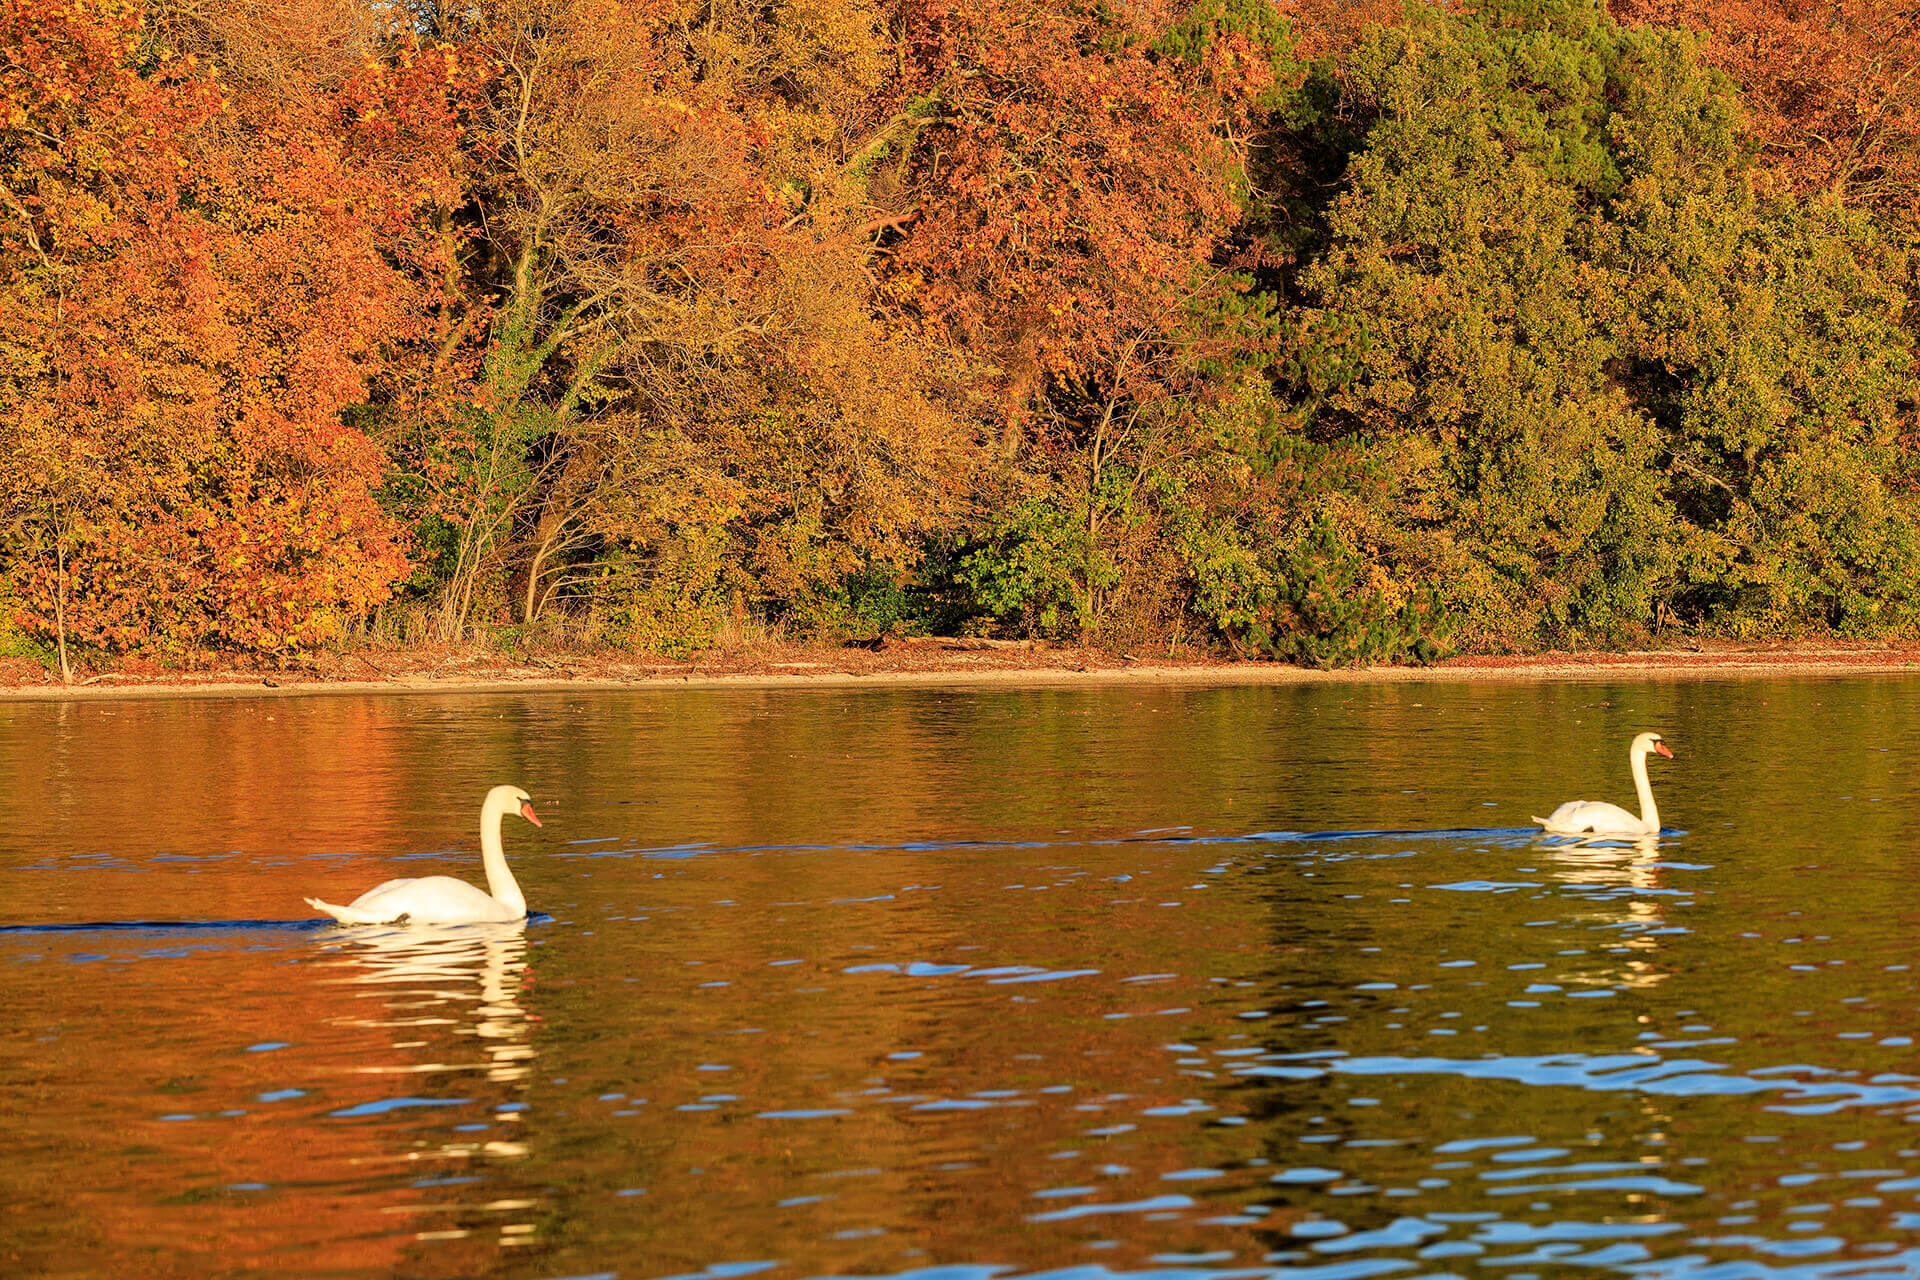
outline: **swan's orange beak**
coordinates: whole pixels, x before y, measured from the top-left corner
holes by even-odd
[[[1663,742],[1654,742],[1654,750],[1664,757],[1673,758],[1673,754]]]
[[[539,827],[543,825],[533,809],[530,801],[523,801],[519,811],[522,817],[534,826]]]

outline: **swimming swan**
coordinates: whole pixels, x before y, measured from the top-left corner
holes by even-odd
[[[1572,801],[1562,804],[1547,818],[1533,816],[1532,821],[1541,824],[1547,834],[1654,835],[1660,831],[1659,817],[1647,774],[1646,757],[1651,751],[1672,759],[1672,754],[1658,733],[1647,732],[1635,736],[1630,747],[1631,768],[1642,813],[1638,817],[1618,806],[1607,802]]]
[[[447,876],[395,879],[382,883],[344,907],[306,897],[305,902],[345,924],[407,923],[414,924],[458,924],[519,921],[527,915],[526,901],[506,862],[502,848],[501,827],[505,814],[515,811],[535,826],[543,825],[533,810],[528,793],[511,785],[494,786],[485,797],[480,819],[482,856],[489,890],[484,893],[466,882]]]

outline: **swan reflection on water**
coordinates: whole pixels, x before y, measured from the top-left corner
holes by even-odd
[[[1618,932],[1612,948],[1627,955],[1616,963],[1563,976],[1563,980],[1589,986],[1608,985],[1637,988],[1653,987],[1669,975],[1651,962],[1661,945],[1655,934],[1668,925],[1663,899],[1672,893],[1662,882],[1659,835],[1644,835],[1542,840],[1536,844],[1556,881],[1578,892],[1590,909],[1581,914],[1594,925]]]
[[[1650,889],[1659,887],[1659,837],[1655,835],[1625,836],[1611,836],[1539,841],[1537,845],[1551,861],[1555,878],[1567,884]]]
[[[526,920],[453,926],[354,926],[325,930],[318,964],[335,972],[322,980],[348,995],[331,1022],[370,1042],[343,1074],[385,1079],[373,1087],[383,1096],[333,1114],[389,1114],[392,1106],[446,1108],[449,1122],[400,1122],[389,1151],[363,1162],[405,1169],[410,1180],[424,1168],[444,1191],[382,1210],[419,1220],[411,1233],[417,1249],[467,1237],[492,1238],[497,1247],[525,1246],[535,1241],[537,1224],[529,1214],[539,1197],[501,1194],[500,1172],[486,1175],[488,1191],[477,1197],[463,1193],[459,1186],[480,1181],[475,1162],[520,1163],[533,1154],[521,1122],[535,1055],[530,1036],[535,1018],[522,1003],[530,983]],[[430,1265],[393,1267],[394,1272],[430,1274]],[[475,1117],[476,1104],[487,1112],[484,1122]]]
[[[329,957],[323,963],[342,971],[333,982],[355,986],[355,998],[378,1001],[382,1007],[359,1017],[336,1019],[337,1024],[401,1032],[392,1048],[412,1051],[438,1042],[450,1052],[468,1037],[477,1043],[482,1055],[464,1060],[357,1066],[350,1070],[364,1074],[447,1074],[480,1072],[489,1080],[506,1083],[527,1080],[535,1052],[530,1042],[531,1016],[521,1004],[527,978],[526,920],[441,927],[361,926],[329,931],[323,946]]]

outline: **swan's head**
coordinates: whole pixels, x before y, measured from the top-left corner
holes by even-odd
[[[488,794],[486,805],[487,809],[502,812],[517,811],[519,815],[536,827],[544,826],[532,807],[529,793],[510,784],[493,787]]]
[[[1664,757],[1672,758],[1673,754],[1665,744],[1661,735],[1657,733],[1648,732],[1637,735],[1633,741],[1631,751],[1637,754],[1656,753]]]

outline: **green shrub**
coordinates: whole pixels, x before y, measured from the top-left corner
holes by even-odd
[[[12,620],[12,606],[4,597],[0,597],[0,659],[25,659],[50,670],[57,670],[58,660],[55,644],[40,639],[17,627]]]
[[[1242,652],[1319,667],[1434,660],[1444,649],[1452,623],[1437,591],[1398,583],[1379,563],[1353,546],[1330,521],[1317,521],[1293,538],[1221,538],[1218,525],[1197,524],[1187,546],[1194,610]]]
[[[979,545],[960,557],[956,576],[980,614],[1040,638],[1076,638],[1090,621],[1089,592],[1113,586],[1119,577],[1109,557],[1092,543],[1086,512],[1047,498],[1029,498],[998,518]]]

